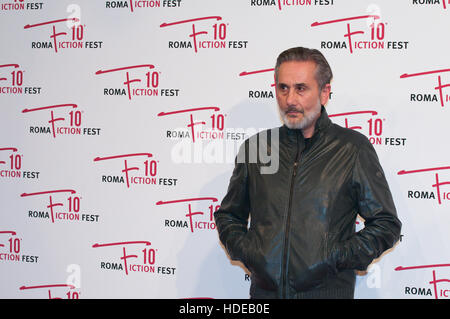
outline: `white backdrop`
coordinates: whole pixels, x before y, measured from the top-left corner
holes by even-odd
[[[1,0],[0,107],[0,298],[247,298],[250,284],[246,270],[239,263],[231,262],[219,243],[212,214],[225,194],[237,149],[244,139],[260,130],[281,125],[274,96],[272,68],[280,51],[297,45],[321,49],[333,69],[332,95],[326,109],[334,122],[360,131],[371,139],[377,151],[391,187],[403,227],[401,241],[357,277],[356,298],[450,298],[449,222],[450,192],[449,109],[450,83],[449,44],[446,33],[450,26],[450,1],[403,0],[399,1],[323,0],[256,0],[66,1]]]

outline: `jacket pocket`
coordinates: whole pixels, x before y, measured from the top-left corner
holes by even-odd
[[[317,253],[316,261],[307,266],[303,270],[297,269],[294,281],[294,288],[298,291],[306,291],[311,289],[320,288],[326,285],[327,280],[331,276],[333,276],[337,273],[331,252],[330,237],[328,233],[325,233]]]
[[[340,270],[339,269],[340,253],[339,246],[338,237],[336,233],[328,233],[327,236],[327,246],[326,255],[328,262],[328,263],[333,274],[337,274]]]
[[[257,235],[252,231],[250,230],[246,235],[244,239],[243,255],[241,260],[245,266],[251,273],[251,277],[257,286],[263,289],[268,290],[276,290],[277,286],[276,282],[273,278],[274,274],[268,271],[268,264]]]

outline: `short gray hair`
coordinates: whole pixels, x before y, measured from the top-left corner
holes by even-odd
[[[275,71],[275,82],[278,83],[278,73],[280,65],[285,62],[294,61],[310,61],[315,62],[317,67],[316,70],[315,78],[319,86],[320,91],[325,85],[330,83],[332,79],[333,75],[330,67],[327,61],[323,55],[320,51],[316,49],[312,49],[301,47],[295,47],[286,50],[281,53],[278,57],[276,62]]]

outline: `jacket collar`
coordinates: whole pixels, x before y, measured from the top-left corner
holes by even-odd
[[[315,128],[314,133],[312,137],[315,140],[320,136],[322,132],[326,130],[332,123],[327,114],[325,107],[322,104],[321,109],[321,113],[318,119],[315,124]],[[280,129],[280,137],[284,137],[290,142],[297,143],[299,136],[304,141],[302,130],[298,129],[291,129],[284,125]]]

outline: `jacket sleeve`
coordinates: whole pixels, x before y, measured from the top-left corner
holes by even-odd
[[[243,254],[245,247],[245,236],[248,230],[248,222],[250,207],[248,192],[248,172],[247,165],[244,160],[238,160],[243,158],[245,147],[245,143],[243,143],[237,156],[235,162],[235,166],[229,184],[227,192],[221,203],[220,208],[214,213],[215,221],[219,235],[220,240],[228,252],[232,260],[242,260]]]
[[[356,233],[346,241],[338,243],[334,251],[337,260],[336,265],[338,269],[350,269],[365,270],[375,258],[377,258],[386,250],[392,247],[399,240],[401,228],[401,223],[397,216],[396,210],[391,193],[382,168],[374,148],[367,139],[360,146],[358,152],[357,157],[353,171],[353,179],[352,184],[358,213],[364,220],[364,228]]]

